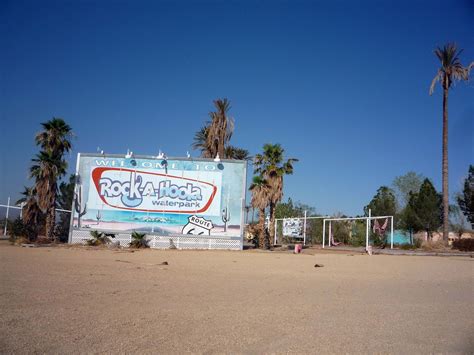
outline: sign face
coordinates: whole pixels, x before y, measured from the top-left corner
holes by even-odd
[[[151,232],[162,235],[180,234],[241,236],[243,210],[245,194],[246,162],[234,160],[218,162],[212,160],[179,158],[159,159],[143,157],[125,158],[117,156],[78,155],[78,176],[75,193],[76,204],[73,213],[73,228],[87,228],[121,232],[130,231]]]
[[[90,189],[89,196],[93,199],[97,193],[107,209],[113,208],[117,209],[156,212],[191,213],[200,213],[208,210],[216,196],[217,188],[221,181],[211,183],[193,178],[187,178],[166,174],[115,168],[105,168],[99,167],[92,170],[92,179],[95,189]],[[197,177],[196,172],[192,172],[191,177]],[[220,196],[215,200],[219,202]],[[220,173],[217,177],[220,181]]]
[[[300,237],[302,236],[303,228],[303,222],[301,219],[297,218],[287,218],[283,219],[283,235],[287,237],[294,237],[292,238]]]

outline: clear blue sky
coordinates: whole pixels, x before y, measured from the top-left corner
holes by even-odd
[[[74,150],[68,161],[73,168],[76,152],[95,152],[98,145],[111,154],[124,152],[129,148],[138,154],[156,154],[159,147],[170,156],[183,156],[189,148],[194,134],[207,119],[214,98],[227,97],[233,102],[231,113],[237,123],[233,143],[256,154],[266,142],[281,143],[289,157],[299,158],[294,175],[285,179],[285,197],[314,206],[321,213],[359,214],[381,185],[390,185],[394,177],[413,170],[431,178],[437,189],[441,190],[441,146],[442,98],[439,86],[433,96],[428,96],[428,88],[439,64],[433,53],[436,46],[452,40],[465,50],[461,57],[464,64],[474,60],[474,6],[472,1],[380,1],[347,3],[340,1],[191,1],[15,1],[1,1],[0,114],[2,133],[0,143],[0,203],[4,203],[8,195],[17,198],[22,186],[30,184],[27,175],[30,159],[37,150],[32,139],[42,123],[54,116],[64,118],[75,131]],[[471,83],[457,85],[450,93],[449,109],[450,167],[450,192],[459,191],[470,162],[474,164],[474,74]]]

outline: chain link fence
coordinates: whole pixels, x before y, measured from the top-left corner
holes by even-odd
[[[17,205],[12,203],[9,197],[5,204],[0,204],[0,239],[6,239],[23,237],[27,238],[31,238],[31,235],[44,236],[45,234],[45,214],[40,212],[38,215],[38,221],[36,225],[26,225],[23,221],[24,204]],[[56,209],[55,228],[55,236],[62,242],[67,242],[69,233],[70,219],[70,215],[71,211],[60,209]]]

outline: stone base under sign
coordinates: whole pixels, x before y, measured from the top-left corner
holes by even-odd
[[[214,236],[203,236],[181,235],[164,236],[152,234],[151,233],[146,236],[150,248],[165,249],[215,249],[238,250],[242,250],[242,241],[240,237]],[[73,229],[70,238],[70,244],[86,244],[87,240],[91,239],[90,233],[92,229]],[[131,233],[118,233],[111,231],[103,231],[101,232],[114,234],[116,236],[112,240],[112,242],[119,243],[123,247],[129,247],[131,240]]]

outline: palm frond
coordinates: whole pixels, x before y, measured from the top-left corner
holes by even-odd
[[[241,160],[245,160],[249,161],[253,159],[250,155],[248,150],[230,145],[225,148],[225,158],[228,159]]]
[[[263,146],[263,154],[256,154],[254,160],[254,173],[261,175],[265,179],[267,180],[270,187],[268,194],[268,198],[271,203],[274,204],[278,203],[283,198],[283,179],[284,175],[293,174],[293,163],[298,161],[298,159],[290,158],[285,161],[284,158],[284,150],[280,144],[272,144],[268,143]]]
[[[263,209],[267,207],[270,202],[269,197],[270,190],[270,186],[265,178],[259,175],[253,177],[252,183],[249,188],[252,193],[251,205],[256,208]]]
[[[441,64],[436,75],[433,79],[430,86],[430,96],[434,91],[435,86],[439,81],[444,89],[448,89],[458,81],[467,81],[469,78],[470,70],[474,64],[473,62],[466,67],[463,67],[460,61],[460,55],[463,51],[463,49],[457,49],[456,43],[448,43],[442,47],[437,47],[434,52]]]
[[[140,233],[136,231],[133,231],[131,236],[132,240],[131,239],[130,247],[137,248],[148,248],[148,241],[145,233]]]
[[[213,157],[219,153],[222,158],[225,154],[225,148],[228,144],[232,136],[234,129],[234,122],[232,118],[227,115],[231,107],[230,102],[227,98],[219,99],[213,101],[216,111],[209,112],[210,122],[208,129],[206,140],[206,144],[210,156]]]
[[[440,81],[442,77],[442,72],[439,70],[436,76],[434,77],[430,86],[429,94],[431,95],[433,94],[436,83]]]

